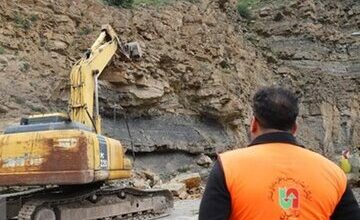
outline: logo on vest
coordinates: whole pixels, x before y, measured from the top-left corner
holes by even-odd
[[[298,209],[300,200],[299,191],[295,188],[280,188],[278,189],[279,197],[279,204],[283,210],[294,209]]]

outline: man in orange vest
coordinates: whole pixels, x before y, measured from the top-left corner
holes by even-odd
[[[293,135],[297,129],[296,120],[298,113],[298,101],[295,95],[289,91],[281,88],[270,87],[261,89],[253,97],[253,116],[250,127],[251,143],[247,148],[241,148],[220,154],[210,174],[200,207],[199,220],[221,220],[225,219],[240,220],[360,220],[360,210],[352,191],[347,184],[347,180],[343,171],[335,164],[321,155],[306,149],[297,143]]]

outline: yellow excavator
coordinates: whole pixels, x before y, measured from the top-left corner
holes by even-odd
[[[120,51],[122,56],[129,60],[141,56],[141,49],[136,42],[124,44],[120,40],[110,25],[104,25],[99,36],[91,47],[73,67],[70,76],[71,89],[70,93],[68,113],[58,113],[38,115],[22,118],[19,124],[8,127],[0,137],[0,186],[28,186],[41,186],[19,191],[7,191],[0,195],[0,220],[10,219],[31,220],[66,220],[109,219],[154,219],[168,214],[173,205],[173,199],[170,192],[166,190],[143,190],[104,184],[107,180],[130,179],[132,166],[130,160],[125,157],[125,150],[119,141],[101,135],[101,119],[99,114],[98,91],[98,78],[117,51]]]

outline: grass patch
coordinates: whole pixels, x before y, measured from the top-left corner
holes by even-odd
[[[30,68],[31,67],[29,63],[24,62],[24,63],[21,64],[19,68],[21,72],[25,73],[26,71],[27,73]]]
[[[237,6],[237,10],[241,17],[248,19],[252,18],[251,17],[251,13],[250,9],[248,5],[244,3],[239,3]]]
[[[136,7],[141,5],[158,6],[166,5],[170,3],[177,1],[175,0],[103,0],[105,4],[112,6],[120,7],[125,8],[131,8]],[[182,1],[187,1],[192,3],[196,3],[200,1],[201,0],[184,0]]]
[[[105,3],[111,6],[113,6],[125,8],[131,8],[133,6],[134,2],[134,0],[104,0]]]
[[[21,105],[25,103],[25,98],[18,96],[13,96],[13,98],[15,102],[16,103]]]
[[[240,15],[241,16],[247,19],[250,19],[252,16],[252,12],[251,14],[252,9],[255,9],[260,8],[266,5],[273,4],[280,4],[284,2],[280,0],[238,0],[237,6],[237,10]]]
[[[79,33],[81,36],[90,34],[93,30],[92,28],[88,27],[82,27],[79,32]]]
[[[134,0],[134,5],[144,5],[142,4],[146,5],[159,6],[168,4],[174,1],[175,0]]]
[[[5,53],[5,49],[1,44],[0,47],[0,55]]]
[[[241,17],[248,19],[250,19],[252,15],[251,12],[251,7],[256,4],[260,2],[262,0],[238,0],[237,6],[237,10]]]
[[[31,26],[31,22],[30,20],[26,18],[21,16],[22,15],[17,14],[15,17],[14,21],[17,27],[18,27],[22,28],[26,30],[30,28]]]
[[[159,6],[166,5],[176,1],[177,0],[134,0],[134,5],[137,6],[142,5]],[[182,0],[185,1],[193,3],[197,3],[201,1],[202,0]]]
[[[31,22],[36,22],[39,18],[39,16],[35,14],[32,14],[29,19]]]
[[[39,43],[40,45],[40,47],[45,47],[47,44],[47,40],[45,38],[41,38]]]

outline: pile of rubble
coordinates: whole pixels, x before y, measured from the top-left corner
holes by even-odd
[[[163,181],[158,175],[153,172],[149,170],[145,170],[141,171],[134,172],[134,178],[130,179],[129,185],[136,188],[145,189],[157,188],[166,189],[170,190],[174,196],[180,199],[185,199],[196,198],[200,197],[203,190],[202,185],[202,181],[201,177],[199,173],[182,173],[171,179],[167,181]]]
[[[166,189],[170,190],[175,197],[181,199],[186,199],[199,198],[202,193],[204,189],[203,179],[205,180],[210,170],[212,162],[211,158],[203,154],[197,157],[195,161],[199,169],[187,169],[183,171],[180,169],[172,173],[163,173],[158,175],[154,172],[148,169],[139,169],[133,173],[133,177],[127,184],[133,187],[143,189],[159,188]],[[204,169],[207,172],[204,175]]]
[[[173,194],[174,196],[179,198],[180,199],[185,199],[196,198],[200,197],[201,193],[202,193],[201,178],[199,173],[184,173],[170,180],[170,182],[164,184],[159,187],[170,190]]]

